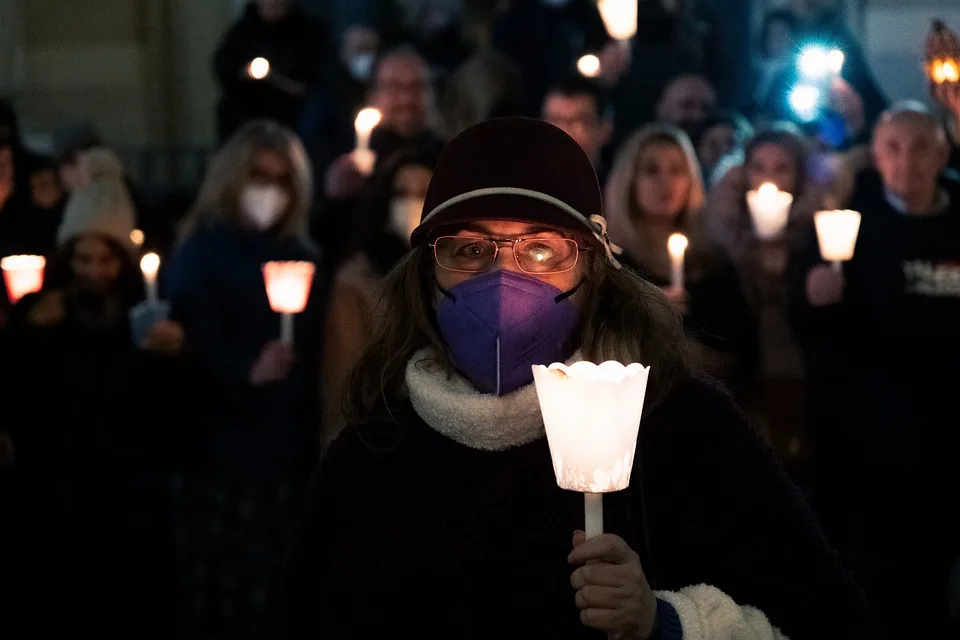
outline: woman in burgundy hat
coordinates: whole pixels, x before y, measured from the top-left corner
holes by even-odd
[[[410,252],[386,280],[382,324],[348,385],[350,424],[325,454],[291,559],[278,610],[281,638],[376,638],[400,636],[471,638],[589,638],[602,629],[615,638],[867,638],[873,634],[861,593],[837,561],[800,496],[725,392],[689,373],[681,323],[658,288],[620,265],[606,235],[599,188],[591,163],[573,140],[549,123],[507,117],[473,126],[451,142],[436,168]],[[530,365],[579,360],[644,362],[651,370],[631,489],[605,497],[605,535],[584,541],[582,497],[557,489]]]

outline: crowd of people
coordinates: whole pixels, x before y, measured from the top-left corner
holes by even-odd
[[[930,83],[930,95],[890,105],[831,0],[797,0],[767,16],[750,54],[749,87],[728,87],[707,3],[641,0],[637,35],[629,48],[609,36],[596,4],[587,0],[440,3],[388,2],[381,23],[351,26],[340,38],[291,0],[255,0],[215,52],[219,145],[187,211],[146,196],[92,126],[66,126],[54,134],[52,158],[26,148],[12,103],[0,100],[0,256],[45,256],[43,287],[17,300],[0,281],[0,637],[271,638],[419,636],[580,638],[600,629],[618,638],[949,638],[960,631],[960,416],[953,402],[960,374],[960,80]],[[578,360],[640,362],[651,367],[632,486],[607,499],[606,535],[586,540],[580,497],[557,488],[530,366]],[[277,261],[315,264],[309,298],[287,338],[267,296],[262,265]],[[825,262],[814,223],[816,212],[842,208],[862,214],[852,260]],[[842,51],[843,66],[827,74],[813,109],[792,99],[808,45]],[[758,232],[748,199],[767,183],[793,196],[785,228],[773,238]],[[364,106],[379,110],[367,168],[356,153],[354,118]],[[160,254],[159,301],[150,296],[138,263],[146,251]],[[688,240],[680,286],[667,240],[678,232]],[[588,54],[600,63],[589,78],[577,64]],[[960,62],[960,44],[941,33],[942,42]]]

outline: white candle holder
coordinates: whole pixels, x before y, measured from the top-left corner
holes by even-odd
[[[308,302],[316,265],[308,261],[266,262],[262,267],[267,295],[272,310],[281,314],[281,341],[286,344],[293,344],[294,334],[293,315],[303,312]]]
[[[46,262],[44,257],[33,255],[16,255],[6,257],[0,260],[0,269],[3,273],[4,281],[11,304],[15,304],[26,295],[40,291],[43,285]]]
[[[840,270],[842,262],[851,260],[854,254],[861,220],[861,214],[855,211],[848,210],[818,211],[814,218],[820,251],[823,260],[829,262],[835,270]]]
[[[618,362],[606,362],[600,365],[587,362],[579,362],[569,366],[560,363],[533,366],[534,380],[545,427],[557,482],[560,488],[585,493],[585,530],[588,539],[603,533],[602,494],[626,489],[629,485],[635,455],[649,368],[639,364],[624,365]]]
[[[786,192],[780,191],[774,183],[765,183],[756,190],[747,191],[746,198],[756,236],[762,240],[774,240],[780,238],[787,225],[793,201],[793,196]]]

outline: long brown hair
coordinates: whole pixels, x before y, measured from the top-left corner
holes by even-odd
[[[584,359],[595,362],[614,360],[626,363],[639,362],[651,367],[650,382],[645,404],[649,409],[657,406],[689,369],[681,322],[659,289],[628,269],[616,270],[601,254],[584,252],[587,267],[582,289],[581,322],[579,345]],[[396,410],[403,401],[406,365],[420,349],[430,346],[439,364],[452,371],[450,354],[437,329],[433,304],[435,286],[434,259],[429,249],[418,247],[411,251],[386,278],[378,311],[378,328],[370,345],[351,375],[346,387],[344,410],[349,424],[360,425],[387,422],[402,424]]]

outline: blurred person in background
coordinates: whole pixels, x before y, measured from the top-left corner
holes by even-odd
[[[387,159],[372,180],[369,188],[359,206],[353,237],[349,242],[351,248],[350,257],[334,276],[327,312],[323,357],[322,393],[324,398],[323,445],[329,444],[346,424],[343,410],[345,382],[367,347],[376,322],[376,313],[382,292],[383,281],[410,248],[409,238],[420,219],[424,200],[433,170],[440,157],[438,149],[401,151]]]
[[[664,89],[657,103],[656,110],[656,122],[677,126],[692,138],[696,137],[708,119],[714,116],[717,108],[717,96],[715,88],[705,77],[694,74],[684,74],[671,80]]]
[[[89,181],[88,177],[84,175],[80,162],[84,153],[92,149],[103,145],[102,138],[92,124],[88,123],[75,124],[58,128],[54,131],[52,144],[55,158],[58,168],[58,176],[62,187],[67,194],[71,193]]]
[[[708,187],[712,185],[715,179],[715,173],[722,160],[731,155],[742,155],[744,145],[753,133],[753,127],[743,116],[735,112],[724,110],[718,110],[712,115],[700,126],[698,134],[693,140],[705,181]]]
[[[813,214],[824,205],[824,191],[809,182],[807,171],[809,144],[797,127],[782,123],[762,129],[747,142],[742,163],[729,167],[716,185],[711,189],[704,214],[712,240],[726,249],[733,259],[759,322],[760,364],[756,386],[751,389],[745,403],[758,425],[793,473],[800,473],[801,453],[806,454],[806,379],[802,349],[789,321],[789,267],[806,246],[813,224]],[[746,199],[748,190],[756,190],[764,183],[771,183],[794,198],[782,237],[773,240],[759,239],[755,232]]]
[[[320,335],[325,284],[324,274],[317,268],[306,310],[296,316],[293,345],[280,342],[280,315],[269,306],[261,266],[268,261],[319,261],[319,254],[307,237],[307,216],[313,193],[311,170],[302,145],[291,131],[271,121],[253,121],[243,126],[216,155],[183,230],[183,237],[167,269],[172,314],[184,327],[190,358],[203,385],[190,417],[196,436],[178,499],[179,525],[182,529],[181,567],[186,618],[181,632],[246,637],[257,630],[275,574],[283,542],[317,450],[316,425]]]
[[[402,47],[386,53],[378,60],[368,104],[378,109],[382,117],[380,123],[371,134],[370,147],[380,161],[405,148],[441,148],[443,143],[434,128],[436,116],[433,91],[427,65],[422,56],[410,47]],[[314,220],[313,235],[324,250],[324,262],[329,273],[333,273],[345,257],[344,253],[347,248],[341,241],[351,230],[357,203],[368,177],[361,173],[351,152],[344,148],[344,153],[337,158],[326,171],[323,182],[323,199],[320,216]]]
[[[792,66],[796,61],[796,55],[799,48],[797,19],[790,9],[783,8],[770,11],[765,14],[759,34],[753,71],[752,104],[751,115],[762,116],[768,104],[782,98],[771,96],[772,90],[785,74],[796,74]]]
[[[624,261],[651,282],[660,286],[678,313],[684,317],[684,329],[695,341],[695,347],[706,370],[725,382],[734,392],[743,393],[757,365],[758,350],[756,322],[736,270],[724,251],[709,239],[700,216],[706,198],[698,162],[690,140],[679,128],[668,125],[650,125],[634,133],[620,149],[606,186],[604,199],[611,240],[625,249]],[[668,239],[675,232],[682,232],[690,240],[685,260],[686,286],[682,291],[671,285],[671,260],[667,249]]]
[[[18,547],[7,551],[17,570],[17,611],[10,628],[31,629],[43,638],[68,638],[77,633],[162,639],[171,635],[173,581],[169,569],[169,532],[164,515],[164,474],[169,471],[172,435],[181,417],[175,409],[190,389],[177,356],[185,343],[181,326],[169,321],[156,322],[137,345],[133,341],[128,311],[144,297],[143,284],[130,239],[134,218],[132,203],[115,165],[108,163],[90,167],[90,182],[71,194],[57,237],[58,249],[48,264],[43,291],[23,298],[17,305],[0,349],[4,365],[0,383],[16,402],[5,403],[4,424],[11,427],[15,448],[18,497]]]
[[[576,140],[593,164],[601,184],[605,182],[607,171],[604,153],[613,133],[613,120],[603,88],[596,82],[579,75],[570,75],[564,80],[553,84],[545,96],[541,111],[541,118],[559,128]]]
[[[491,118],[520,115],[524,109],[524,86],[521,71],[505,56],[495,51],[484,51],[473,55],[456,70],[444,90],[439,106],[442,134],[445,139],[451,139],[470,126]]]
[[[412,46],[423,56],[429,67],[432,81],[439,86],[444,86],[448,77],[473,53],[473,45],[468,36],[464,3],[459,0],[375,0],[378,12],[377,28],[386,46],[392,48],[403,45]]]
[[[816,458],[814,502],[826,527],[873,600],[889,637],[948,638],[945,597],[950,567],[960,554],[960,523],[956,509],[945,508],[940,496],[960,492],[960,436],[954,418],[960,344],[960,182],[944,174],[949,148],[943,131],[921,103],[895,105],[882,116],[874,132],[873,151],[876,170],[862,173],[848,207],[863,213],[853,257],[838,270],[822,262],[813,234],[797,271],[795,320],[806,350],[811,386]]]
[[[526,91],[526,115],[539,116],[544,97],[552,85],[576,70],[577,61],[585,54],[600,55],[611,42],[596,5],[588,0],[515,0],[494,21],[492,34],[494,47],[509,57],[521,70]]]
[[[224,142],[246,121],[259,118],[273,119],[291,128],[298,127],[309,92],[328,83],[327,61],[335,58],[332,38],[327,27],[300,8],[294,0],[257,0],[248,5],[243,15],[224,37],[215,54],[214,66],[222,93],[217,113],[219,141]],[[257,58],[264,58],[269,64],[269,73],[262,79],[254,78],[250,64]]]

